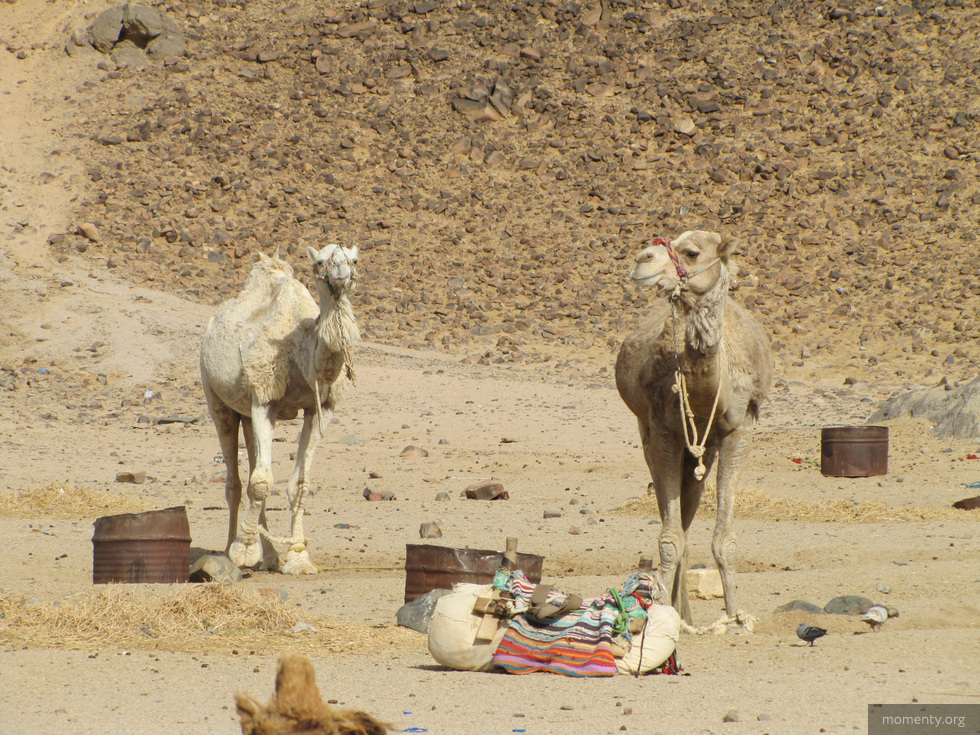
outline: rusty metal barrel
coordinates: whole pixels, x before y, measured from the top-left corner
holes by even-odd
[[[843,477],[863,477],[887,474],[888,460],[888,428],[881,426],[824,427],[821,432],[821,471],[824,476]]]
[[[189,577],[191,536],[185,506],[178,506],[162,510],[100,517],[94,522],[93,549],[93,583],[187,583]]]
[[[459,583],[489,584],[503,561],[504,553],[500,551],[445,547],[431,545],[407,544],[406,549],[406,579],[404,599],[407,603],[434,589],[452,589],[453,585]],[[538,555],[518,553],[516,568],[524,572],[530,581],[536,584],[540,582],[544,557]]]

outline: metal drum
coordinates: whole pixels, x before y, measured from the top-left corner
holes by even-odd
[[[404,598],[406,603],[434,589],[452,589],[453,585],[459,583],[489,584],[503,561],[503,552],[496,551],[409,544],[406,548],[406,581]],[[544,556],[518,553],[516,568],[524,572],[532,583],[540,583]]]
[[[93,583],[188,583],[191,539],[189,524],[184,505],[163,510],[101,517],[94,522],[93,551]]]
[[[887,474],[888,446],[888,428],[881,426],[828,427],[821,430],[821,471],[823,475],[837,477],[863,477]]]

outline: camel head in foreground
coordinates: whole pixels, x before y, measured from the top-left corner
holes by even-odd
[[[347,386],[354,381],[351,347],[360,337],[349,297],[355,286],[358,249],[329,244],[320,249],[307,248],[320,305],[293,273],[292,267],[278,256],[260,255],[239,295],[222,305],[208,323],[201,349],[202,384],[226,465],[225,495],[230,510],[226,553],[237,567],[279,568],[277,542],[288,546],[284,573],[316,573],[303,529],[304,499],[308,496],[312,459],[319,440]],[[295,466],[286,490],[291,512],[291,536],[280,539],[270,535],[265,515],[265,501],[273,488],[272,451],[276,421],[295,419],[301,410],[303,415]],[[242,491],[238,459],[239,426],[243,433],[249,464],[247,515],[239,529],[238,520]]]
[[[689,555],[686,534],[697,512],[707,473],[717,464],[717,520],[711,548],[722,578],[728,622],[737,623],[744,619],[737,606],[735,577],[736,539],[732,526],[737,471],[750,446],[752,430],[771,382],[773,366],[768,337],[760,323],[747,311],[729,298],[728,262],[734,243],[717,233],[688,230],[671,242],[659,239],[639,254],[629,278],[640,287],[655,287],[660,293],[636,331],[625,338],[616,361],[616,381],[621,397],[637,419],[645,460],[650,472],[662,524],[659,542],[662,578],[672,586],[672,603],[687,623],[691,623],[686,580]]]
[[[388,727],[366,713],[349,709],[339,710],[332,708],[322,700],[315,679],[315,671],[309,659],[297,653],[285,652],[279,658],[274,694],[266,707],[246,694],[237,694],[235,698],[243,735],[370,735],[386,735]]]
[[[307,254],[313,265],[313,271],[318,289],[324,289],[334,298],[338,298],[342,294],[347,294],[353,291],[356,286],[356,265],[358,261],[359,249],[355,246],[351,248],[346,248],[338,244],[329,244],[318,250],[312,247],[307,247]]]

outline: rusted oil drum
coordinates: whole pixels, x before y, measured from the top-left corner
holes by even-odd
[[[93,583],[188,583],[190,562],[190,529],[185,507],[179,506],[162,510],[101,517],[94,522],[93,551]]]
[[[503,552],[497,551],[410,544],[406,546],[406,582],[404,599],[406,603],[434,589],[451,589],[455,583],[489,584],[492,580],[503,560]],[[518,553],[517,566],[535,584],[540,582],[544,556]]]
[[[881,426],[825,427],[821,432],[821,471],[824,476],[843,477],[863,477],[887,474],[888,446],[888,428]]]

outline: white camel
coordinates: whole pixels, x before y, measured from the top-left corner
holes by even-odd
[[[227,471],[225,491],[230,513],[226,554],[238,567],[278,568],[279,559],[273,541],[289,542],[284,573],[317,573],[317,567],[311,562],[303,529],[304,503],[315,449],[347,385],[354,378],[349,346],[360,338],[348,295],[355,287],[358,249],[329,244],[319,250],[308,248],[320,303],[319,307],[305,287],[293,277],[293,268],[276,254],[270,258],[261,253],[239,295],[222,305],[208,323],[201,351],[202,381],[210,413],[216,428]],[[271,459],[275,422],[295,418],[301,408],[304,413],[295,466],[286,490],[291,512],[291,534],[288,540],[275,539],[269,535],[265,514],[265,501],[274,486]],[[250,466],[247,493],[251,505],[239,530],[238,517],[242,491],[238,460],[238,432],[241,423]]]
[[[642,287],[658,286],[666,298],[657,299],[637,330],[625,338],[616,363],[616,381],[621,397],[637,418],[644,455],[652,478],[662,524],[659,542],[662,578],[672,586],[672,603],[689,626],[691,622],[687,591],[688,548],[686,536],[699,505],[706,475],[717,458],[717,519],[711,548],[722,578],[728,624],[744,623],[746,618],[737,608],[735,579],[736,541],[732,527],[737,469],[750,447],[751,433],[772,379],[773,366],[768,337],[761,325],[743,307],[728,299],[729,281],[728,262],[733,242],[715,233],[688,230],[671,243],[659,239],[639,255],[630,277]]]

